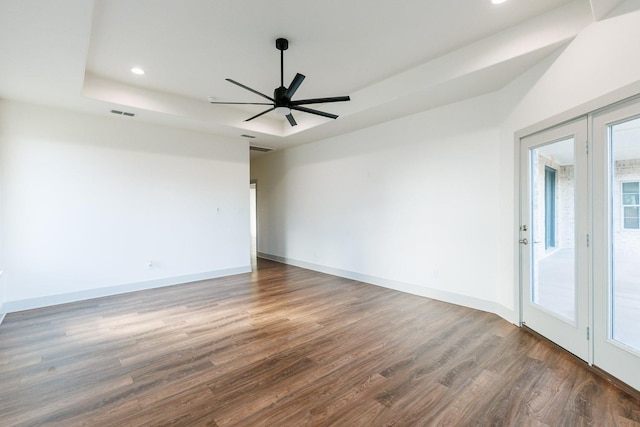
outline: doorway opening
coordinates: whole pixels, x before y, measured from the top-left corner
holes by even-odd
[[[249,194],[250,202],[249,200],[250,212],[250,257],[252,269],[254,271],[257,267],[257,186],[256,181],[251,181],[250,184]]]

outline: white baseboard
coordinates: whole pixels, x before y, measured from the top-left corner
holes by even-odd
[[[185,275],[159,279],[133,283],[67,293],[12,301],[5,301],[3,307],[3,312],[8,313],[33,309],[102,297],[149,289],[157,288],[222,277],[251,272],[251,265],[240,267]]]
[[[319,272],[354,280],[403,292],[470,308],[496,314],[511,323],[516,323],[516,316],[514,310],[495,302],[441,290],[387,279],[307,262],[264,253],[257,253],[259,257]]]

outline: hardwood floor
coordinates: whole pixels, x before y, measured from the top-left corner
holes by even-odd
[[[260,259],[258,272],[10,314],[0,327],[0,425],[122,426],[155,425],[265,426],[575,426],[640,426],[640,402],[601,379],[567,354],[494,315]]]

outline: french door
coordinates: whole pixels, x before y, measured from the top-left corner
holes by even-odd
[[[594,166],[594,230],[594,344],[593,364],[617,377],[640,391],[640,101],[634,101],[612,108],[593,116]]]
[[[520,222],[521,317],[524,324],[591,364],[600,368],[640,391],[640,101],[636,100],[614,106],[563,125],[520,139]]]
[[[553,341],[584,360],[589,360],[589,280],[587,240],[588,230],[588,192],[586,143],[587,139],[587,119],[583,118],[570,123],[521,139],[521,221],[520,230],[522,281],[522,319],[524,324]]]

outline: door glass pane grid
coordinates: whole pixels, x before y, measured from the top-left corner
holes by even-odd
[[[640,118],[635,118],[610,126],[608,130],[610,154],[609,168],[610,172],[609,194],[610,228],[609,234],[610,272],[609,301],[609,338],[640,353],[640,144]]]
[[[531,276],[530,285],[531,301],[541,309],[571,323],[575,323],[576,319],[575,252],[575,179],[574,138],[569,138],[539,147],[530,149],[531,217]]]

